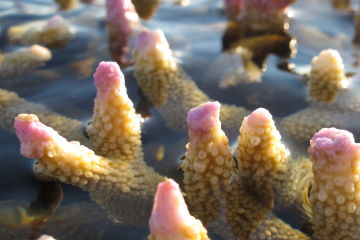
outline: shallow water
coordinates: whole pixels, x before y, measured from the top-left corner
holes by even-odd
[[[301,0],[292,7],[289,32],[297,41],[297,55],[287,61],[295,64],[295,70],[298,74],[289,73],[278,68],[279,57],[272,55],[267,59],[267,69],[260,84],[248,84],[226,89],[219,89],[216,82],[210,82],[203,78],[208,67],[221,51],[221,38],[226,26],[226,20],[221,1],[215,0],[195,0],[187,7],[175,6],[171,0],[162,2],[155,16],[142,24],[151,29],[162,28],[176,56],[187,72],[211,97],[224,103],[238,104],[252,110],[258,107],[267,107],[276,118],[293,113],[307,106],[305,88],[301,75],[307,72],[312,57],[318,54],[320,50],[332,47],[340,50],[348,72],[359,71],[353,64],[356,60],[354,54],[359,52],[351,43],[354,30],[351,14],[335,11],[327,1]],[[76,26],[77,32],[76,36],[65,48],[53,50],[53,59],[42,68],[31,74],[9,79],[0,80],[0,88],[11,90],[30,101],[41,103],[66,116],[86,122],[91,118],[95,91],[92,74],[98,62],[102,60],[110,60],[107,45],[104,18],[105,14],[103,2],[98,1],[93,5],[80,5],[73,10],[60,13]],[[33,161],[20,156],[18,139],[12,134],[0,129],[0,214],[5,211],[13,211],[10,206],[23,206],[35,200],[39,191],[43,194],[51,194],[50,190],[39,190],[42,185],[32,174]],[[181,183],[182,173],[178,170],[179,158],[184,154],[187,135],[175,133],[165,127],[164,122],[157,113],[155,109],[150,107],[152,117],[144,123],[142,138],[146,161],[160,173],[173,178]],[[149,230],[123,226],[113,225],[103,216],[93,214],[99,219],[89,219],[84,223],[71,221],[71,211],[77,212],[70,206],[79,206],[90,201],[87,193],[67,185],[62,185],[64,198],[55,216],[69,215],[68,224],[76,224],[67,231],[74,231],[74,239],[146,239]],[[0,17],[1,29],[0,52],[7,52],[17,47],[7,44],[5,30],[10,26],[33,20],[45,19],[57,12],[57,5],[49,0],[30,0],[24,1],[0,0]],[[135,106],[139,105],[141,98],[130,68],[124,70],[129,95]],[[295,227],[299,228],[303,225],[301,218],[291,210],[279,214]],[[156,153],[164,146],[164,160],[156,160]],[[352,88],[360,88],[359,79],[356,74],[352,81]],[[46,228],[40,232],[50,233],[56,238],[61,239],[61,233],[55,233]],[[95,212],[100,211],[95,204],[87,207]],[[29,239],[29,236],[22,236],[18,239]]]

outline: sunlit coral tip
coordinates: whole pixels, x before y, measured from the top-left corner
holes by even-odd
[[[44,126],[39,120],[37,116],[33,114],[19,114],[15,119],[14,126],[16,133],[17,136],[22,143],[29,141],[35,133],[39,133],[35,135],[37,135],[41,136],[45,134],[45,132],[43,132],[43,126]]]
[[[36,44],[34,45],[32,45],[28,50],[29,54],[30,52],[34,58],[40,61],[46,61],[51,59],[52,57],[51,51],[47,48]]]
[[[344,67],[343,60],[340,54],[337,50],[331,49],[327,49],[321,51],[318,56],[315,56],[312,60],[312,67],[311,65],[312,70],[323,72],[335,70],[335,72],[338,68],[340,70],[344,70]]]
[[[259,108],[255,110],[250,114],[250,115],[245,118],[248,124],[255,127],[256,126],[261,126],[265,125],[268,122],[272,120],[272,116],[268,110],[264,108]]]
[[[47,30],[57,28],[62,26],[62,25],[66,24],[65,19],[60,15],[56,15],[52,17],[47,21],[46,27],[45,25],[44,29]]]
[[[197,107],[193,108],[188,112],[187,121],[189,128],[196,131],[208,131],[212,129],[215,125],[219,123],[219,120],[220,106],[219,102],[208,102],[203,104],[202,104]]]
[[[328,170],[334,172],[339,172],[350,168],[352,160],[359,154],[360,145],[355,143],[352,133],[347,131],[334,128],[323,128],[318,132],[314,135],[310,141],[309,153],[313,161],[316,168],[321,168],[323,167]]]
[[[94,76],[96,86],[97,86],[98,90],[110,90],[119,87],[123,84],[124,84],[124,78],[123,74],[120,69],[120,68],[116,62],[107,62],[103,61],[101,62],[100,62],[93,76]]]
[[[153,31],[145,30],[139,34],[135,46],[135,51],[136,51],[140,53],[146,53],[155,49],[158,48],[164,47],[169,48],[169,45],[162,30],[158,29]]]
[[[183,235],[184,226],[189,225],[191,226],[194,219],[190,214],[188,210],[179,187],[177,183],[171,179],[167,179],[159,184],[156,192],[152,212],[149,223],[150,229],[151,234],[158,237],[157,239],[184,239],[178,237]]]

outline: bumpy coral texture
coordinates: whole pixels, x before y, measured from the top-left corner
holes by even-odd
[[[309,107],[286,117],[282,120],[281,125],[283,129],[294,137],[301,140],[308,140],[318,131],[322,128],[329,127],[335,127],[353,131],[357,129],[356,123],[360,116],[360,98],[356,92],[352,89],[347,88],[349,81],[345,76],[345,72],[343,62],[339,53],[335,50],[328,49],[323,51],[317,56],[313,58],[311,71],[307,81]]]
[[[58,179],[63,182],[72,184],[90,192],[91,197],[107,211],[112,219],[121,222],[125,222],[139,226],[144,226],[151,210],[152,195],[155,191],[156,186],[163,178],[146,165],[143,159],[142,150],[140,146],[134,148],[130,145],[139,143],[139,122],[136,118],[129,120],[128,115],[135,112],[127,96],[125,86],[119,77],[122,75],[116,63],[101,63],[96,71],[102,76],[95,75],[98,92],[96,104],[109,107],[109,115],[104,115],[99,119],[95,109],[93,120],[101,125],[97,128],[90,125],[90,146],[94,146],[95,152],[77,142],[69,142],[54,130],[42,124],[35,115],[21,114],[16,118],[15,125],[16,132],[21,142],[21,151],[24,156],[37,159],[36,171],[40,174]],[[98,147],[98,141],[109,146],[114,143],[103,134],[107,132],[108,124],[112,124],[115,119],[119,122],[122,136],[121,143],[129,144],[130,148],[125,147],[115,152],[111,147],[107,148]],[[112,102],[105,96],[112,92],[109,97],[116,97],[119,104],[107,105]],[[112,86],[114,89],[109,89],[103,86]],[[135,214],[132,209],[139,209]],[[126,124],[126,129],[120,124]],[[115,109],[119,111],[111,111]],[[109,116],[113,116],[112,120]]]
[[[9,41],[13,43],[26,45],[39,44],[43,45],[47,47],[60,47],[65,45],[74,35],[74,31],[67,21],[60,15],[56,15],[51,18],[45,22],[44,21],[40,21],[28,23],[21,25],[10,27],[8,31],[8,35]]]
[[[196,85],[177,63],[172,54],[165,36],[161,30],[145,31],[141,33],[139,37],[133,53],[135,63],[134,68],[134,75],[141,89],[144,93],[165,120],[168,127],[176,131],[186,132],[186,116],[188,111],[192,108],[200,104],[211,100],[206,94],[199,89]],[[220,118],[223,124],[225,132],[235,134],[243,118],[248,112],[245,108],[223,104],[221,111]]]
[[[228,143],[228,139],[225,134],[221,129],[221,124],[219,120],[220,104],[216,102],[207,102],[189,111],[187,120],[189,128],[189,142],[187,145],[187,151],[182,167],[184,171],[184,181],[187,194],[188,203],[197,215],[204,220],[205,225],[227,239],[257,239],[262,236],[273,237],[277,237],[287,239],[308,239],[305,235],[300,232],[295,230],[271,214],[272,204],[266,204],[246,189],[249,179],[243,179],[241,175],[247,169],[238,166],[231,153]],[[264,124],[271,120],[271,115],[267,112],[268,116],[259,116],[255,121],[249,121],[253,124]],[[284,168],[280,174],[277,172],[280,176],[287,175],[290,169]],[[275,196],[271,195],[266,197],[271,203]],[[253,118],[259,112],[253,112],[248,118]],[[254,154],[264,154],[259,150],[255,149]],[[266,160],[270,161],[271,165],[271,159],[264,158],[264,164],[268,164]],[[265,166],[259,166],[258,169],[269,169]],[[270,179],[267,183],[275,185]],[[270,147],[265,149],[271,149],[271,143]]]
[[[249,191],[267,201],[266,205],[272,205],[271,200],[275,198],[272,196],[276,193],[279,201],[284,205],[290,204],[296,201],[301,201],[296,197],[298,196],[297,183],[299,180],[293,167],[308,166],[303,159],[299,165],[291,159],[289,151],[281,141],[281,137],[270,114],[266,109],[260,108],[254,111],[248,116],[244,120],[240,128],[240,135],[238,139],[238,144],[236,150],[236,158],[241,168],[240,175],[245,186]]]
[[[359,193],[360,189],[359,153],[360,145],[354,142],[354,139],[351,133],[344,130],[340,130],[335,128],[324,128],[314,135],[310,142],[309,153],[313,162],[313,177],[310,195],[310,202],[312,210],[312,226],[315,239],[330,239],[334,240],[341,239],[360,239],[359,217],[360,197]]]
[[[0,55],[0,79],[18,76],[34,70],[44,65],[48,61],[52,58],[52,54],[51,54],[50,50],[45,47],[38,45],[31,45],[33,46],[15,52],[7,53],[3,55]]]
[[[149,240],[208,240],[207,231],[202,224],[201,221],[191,216],[178,185],[175,181],[169,179],[159,184],[155,194],[155,198],[151,216],[149,221],[150,233]]]

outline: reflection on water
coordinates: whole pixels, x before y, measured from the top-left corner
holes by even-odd
[[[195,0],[187,7],[178,7],[171,1],[134,1],[135,6],[142,18],[148,20],[143,23],[146,27],[163,29],[176,56],[190,76],[213,98],[225,103],[237,104],[252,109],[262,106],[268,108],[275,117],[282,117],[306,107],[305,90],[301,74],[307,72],[311,59],[322,49],[331,47],[339,49],[345,60],[346,69],[351,72],[358,71],[353,66],[355,49],[350,44],[354,35],[352,19],[349,15],[335,11],[327,1],[299,1],[291,10],[293,15],[289,20],[289,29],[263,34],[250,32],[253,39],[249,41],[249,33],[243,30],[246,26],[227,21],[220,1],[210,0]],[[98,239],[145,239],[148,230],[125,226],[113,225],[104,212],[88,198],[88,194],[69,186],[64,186],[64,198],[62,202],[62,187],[55,183],[41,183],[33,177],[31,161],[20,156],[18,142],[14,136],[0,129],[0,216],[8,216],[0,218],[0,234],[7,239],[34,239],[42,233],[48,233],[59,239]],[[95,91],[91,75],[99,61],[111,59],[106,42],[105,13],[104,2],[98,0],[92,5],[79,4],[65,12],[60,12],[76,29],[76,34],[66,47],[53,50],[53,59],[43,67],[31,74],[0,80],[0,88],[14,91],[27,100],[43,104],[61,114],[86,122],[91,118]],[[129,96],[140,111],[151,113],[151,118],[144,123],[142,134],[146,162],[162,174],[182,182],[182,174],[178,167],[180,159],[185,151],[187,135],[173,132],[166,128],[164,122],[153,108],[149,108],[139,91],[130,68],[124,70]],[[227,49],[239,46],[250,49],[252,53],[251,59],[259,68],[264,70],[261,81],[236,84],[228,88],[219,88],[219,78],[204,79],[209,66],[220,54],[222,49]],[[0,4],[0,17],[1,27],[0,52],[10,52],[19,48],[8,43],[5,32],[11,26],[34,20],[47,19],[55,13],[59,7],[56,3],[44,0],[17,1],[3,0]],[[277,211],[279,216],[296,228],[306,229],[306,225],[295,209]],[[292,61],[295,65],[294,70],[299,75],[277,68]],[[297,55],[290,59],[294,46],[291,41],[297,39]],[[11,231],[2,233],[4,225],[17,226]],[[338,1],[332,3],[343,10],[346,6]],[[352,81],[355,88],[360,87],[356,75]],[[296,150],[301,152],[306,148],[299,145]],[[56,1],[69,4],[76,1]],[[37,195],[36,201],[32,198]]]

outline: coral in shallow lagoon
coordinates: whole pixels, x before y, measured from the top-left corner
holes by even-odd
[[[16,117],[15,124],[16,133],[21,143],[21,152],[24,156],[37,159],[35,170],[37,175],[58,179],[63,182],[72,184],[90,192],[91,197],[104,208],[111,218],[117,222],[140,226],[145,226],[150,213],[153,195],[156,187],[164,178],[145,164],[139,139],[139,122],[136,118],[132,103],[127,96],[123,77],[118,66],[114,63],[101,62],[94,75],[98,93],[96,99],[93,119],[87,130],[90,139],[87,143],[93,151],[77,142],[70,142],[61,136],[53,129],[42,124],[34,114],[20,114]],[[229,171],[224,170],[221,174],[225,179],[218,178],[220,186],[227,191],[226,197],[215,194],[220,202],[218,210],[222,208],[225,200],[227,210],[225,223],[221,213],[218,217],[220,221],[216,224],[209,223],[208,227],[226,238],[230,236],[261,236],[268,234],[275,237],[280,236],[290,239],[307,239],[304,235],[271,214],[271,206],[265,206],[254,197],[246,192],[238,183],[237,170],[235,162],[232,158],[226,137],[220,128],[219,113],[219,105],[208,103],[198,108],[209,107],[218,113],[209,115],[206,110],[189,117],[189,124],[192,129],[197,121],[215,122],[214,137],[204,134],[214,140],[214,144],[219,146],[218,154],[227,148],[226,156],[231,163]],[[203,181],[214,185],[213,192],[218,192],[215,179],[220,169],[214,169],[214,175],[208,179],[205,173]],[[184,163],[185,176],[193,171],[192,165]],[[211,148],[206,150],[205,154],[211,156],[217,153]],[[212,124],[201,126],[208,129],[212,128]],[[192,202],[191,189],[187,200]],[[191,154],[188,152],[186,161],[190,161]],[[103,113],[101,107],[105,107],[107,111]],[[117,144],[121,144],[120,149],[116,150]],[[200,186],[204,183],[199,182],[196,186]],[[113,127],[121,130],[116,132]],[[190,150],[192,145],[190,136]],[[68,120],[64,119],[63,124]],[[132,209],[137,209],[136,213]]]
[[[68,42],[73,37],[75,33],[75,29],[60,15],[55,15],[45,22],[43,21],[37,21],[15,26],[10,27],[8,31],[8,38],[11,43],[16,44],[28,45],[37,44],[43,45],[50,48],[55,47],[60,47],[65,46]]]
[[[45,47],[38,45],[34,45],[25,48],[14,52],[2,54],[0,54],[0,79],[3,79],[18,76],[26,73],[31,72],[40,67],[44,65],[47,61],[51,60],[52,56],[50,50]]]

